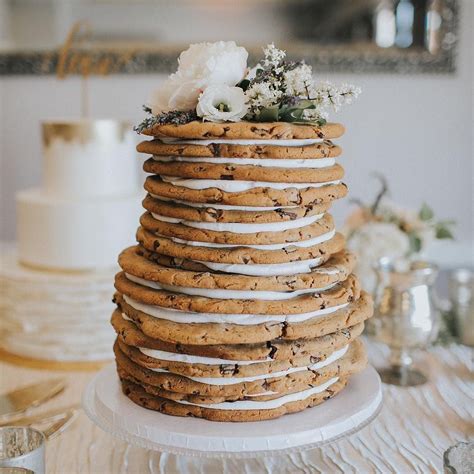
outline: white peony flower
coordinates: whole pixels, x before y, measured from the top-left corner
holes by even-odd
[[[229,121],[236,122],[241,120],[248,112],[248,107],[246,103],[246,97],[242,89],[238,87],[231,87],[227,85],[211,85],[205,89],[203,93],[200,95],[196,110],[198,115],[205,120],[216,122],[222,122]]]
[[[234,86],[244,78],[247,70],[247,63],[248,53],[243,47],[239,47],[232,41],[226,42],[220,41],[215,43],[204,43],[192,44],[187,50],[182,52],[178,60],[179,65],[177,72],[171,75],[153,94],[149,102],[154,115],[172,110],[179,110],[184,111],[196,108],[199,95],[210,85],[219,84],[223,85]]]
[[[195,108],[201,89],[199,81],[191,80],[187,80],[177,73],[170,76],[158,89],[153,92],[149,100],[149,104],[153,114],[157,115],[163,112],[167,112],[173,110],[187,111]]]

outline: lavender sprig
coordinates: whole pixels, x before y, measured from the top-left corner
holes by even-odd
[[[165,112],[158,115],[153,115],[151,117],[147,117],[140,123],[136,126],[134,128],[135,131],[140,134],[144,131],[151,128],[156,125],[165,125],[169,124],[178,125],[183,125],[189,123],[193,121],[198,120],[198,117],[195,110],[183,111],[176,111]],[[150,108],[146,106],[143,106],[144,111],[150,114],[153,114]]]

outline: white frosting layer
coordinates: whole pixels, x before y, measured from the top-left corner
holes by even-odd
[[[162,201],[171,202],[197,208],[207,208],[227,210],[233,210],[256,211],[270,211],[280,209],[294,209],[300,206],[281,206],[269,207],[257,206],[253,207],[249,206],[238,206],[217,204],[201,203],[195,203],[193,202],[167,198],[149,193],[152,197]]]
[[[212,188],[216,188],[222,191],[229,192],[241,192],[259,188],[269,188],[281,190],[294,188],[298,189],[313,188],[317,188],[329,185],[342,183],[338,180],[316,183],[287,183],[277,182],[255,181],[222,180],[202,179],[190,179],[166,176],[161,176],[162,180],[175,186],[184,187],[189,189],[200,190]]]
[[[327,241],[334,237],[336,231],[334,229],[330,231],[314,238],[300,241],[274,244],[239,245],[233,244],[225,244],[206,242],[189,241],[172,237],[171,240],[177,243],[185,244],[191,246],[218,248],[227,248],[244,247],[262,250],[276,250],[293,247],[305,248],[317,245]],[[162,237],[169,238],[164,236]]]
[[[269,323],[298,323],[333,313],[348,306],[348,303],[306,313],[283,315],[264,315],[242,314],[201,313],[179,311],[158,306],[141,303],[123,294],[124,301],[136,310],[157,318],[171,321],[176,323],[183,324],[195,323],[202,324],[208,323],[217,324],[254,325]],[[131,320],[125,313],[123,319]]]
[[[322,218],[324,214],[319,214],[292,220],[266,223],[234,223],[204,222],[192,221],[176,218],[164,216],[152,212],[152,216],[159,221],[184,225],[189,227],[214,231],[221,232],[229,232],[243,234],[249,234],[261,232],[281,232],[287,230],[295,229],[307,226],[316,222]]]
[[[213,365],[228,364],[251,365],[274,360],[269,357],[261,360],[246,360],[244,361],[215,358],[175,353],[152,349],[141,347],[137,348],[144,354],[155,359],[193,364],[200,364]]]
[[[290,275],[310,272],[313,268],[318,266],[322,260],[321,258],[298,261],[273,264],[225,264],[210,262],[198,261],[212,270],[221,272],[241,274],[251,276],[275,276]]]
[[[161,136],[157,136],[163,143],[178,144],[187,144],[207,146],[211,144],[220,144],[243,145],[266,145],[290,147],[295,147],[313,145],[318,143],[322,143],[325,139],[289,139],[285,140],[279,139],[221,139],[215,138],[206,140],[180,139]]]
[[[154,154],[153,159],[159,162],[179,162],[223,164],[251,165],[261,167],[286,168],[312,168],[312,169],[329,167],[335,164],[335,158],[304,159],[262,159],[240,158],[216,157],[215,158],[201,157],[157,156]]]
[[[127,278],[134,282],[154,289],[161,290],[193,296],[201,296],[206,298],[223,299],[265,300],[288,300],[304,294],[312,294],[327,290],[333,287],[336,283],[320,288],[314,288],[291,291],[262,291],[217,289],[195,288],[169,285],[143,279],[130,274],[126,273]]]
[[[225,402],[210,404],[197,404],[182,400],[177,403],[198,406],[211,409],[224,410],[257,410],[274,409],[288,403],[304,400],[315,394],[323,392],[329,387],[338,381],[338,377],[335,377],[322,384],[303,391],[290,394],[272,400],[262,401],[245,400],[232,402]]]
[[[326,366],[343,357],[347,351],[349,346],[348,345],[333,353],[323,361],[308,366],[296,367],[292,367],[287,370],[252,376],[242,377],[199,377],[187,376],[185,377],[200,383],[211,385],[234,385],[245,382],[250,382],[259,380],[272,379],[286,376],[298,372],[309,370],[318,370]],[[162,373],[171,373],[167,369],[149,368],[151,371]],[[235,361],[228,362],[233,365],[238,364],[239,363]]]

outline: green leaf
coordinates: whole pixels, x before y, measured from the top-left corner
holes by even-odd
[[[425,203],[424,202],[419,212],[419,218],[423,221],[427,221],[431,220],[434,216],[434,214],[431,208]]]
[[[436,227],[436,238],[439,239],[454,239],[454,235],[452,233],[449,228],[448,228],[442,224],[437,224]]]
[[[408,233],[409,239],[410,249],[410,253],[419,253],[422,247],[422,242],[418,235],[414,233],[410,233],[409,235]]]
[[[270,107],[262,109],[256,118],[258,120],[256,121],[265,122],[271,122],[278,121],[279,119],[279,111],[278,106],[272,106],[274,107]]]
[[[286,107],[288,108],[280,109],[279,114],[279,119],[282,121],[288,122],[292,122],[301,121],[304,109],[302,109],[298,107],[290,107],[292,108]]]

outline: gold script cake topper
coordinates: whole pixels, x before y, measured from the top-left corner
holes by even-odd
[[[74,74],[78,74],[84,77],[92,75],[97,75],[104,76],[118,71],[131,60],[135,52],[133,49],[117,54],[117,50],[107,49],[100,49],[97,45],[93,45],[91,41],[91,29],[89,24],[84,21],[79,21],[74,24],[69,32],[63,45],[59,50],[58,60],[56,70],[57,78],[64,79],[67,75]]]
[[[130,61],[134,54],[132,49],[119,54],[115,51],[111,49],[100,49],[97,45],[93,45],[91,39],[91,29],[89,24],[84,21],[79,21],[74,24],[69,32],[63,45],[59,50],[56,72],[59,79],[63,79],[72,74],[78,74],[82,77],[80,98],[81,102],[81,116],[85,118],[89,115],[89,99],[87,78],[91,75],[95,75],[104,76],[119,71],[126,63]]]

